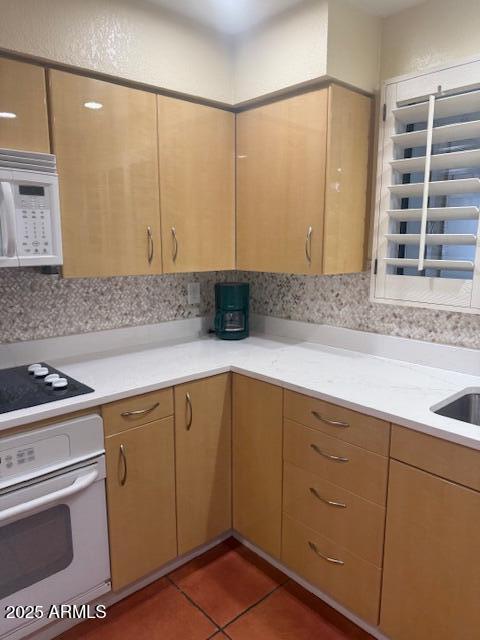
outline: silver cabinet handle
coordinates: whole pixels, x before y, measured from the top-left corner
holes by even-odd
[[[312,495],[319,500],[326,504],[330,506],[341,508],[347,508],[347,505],[344,503],[332,500],[327,499],[320,495],[316,489],[314,487],[310,487],[309,490]]]
[[[316,453],[330,460],[335,462],[344,463],[349,462],[349,459],[345,457],[329,454],[321,450],[317,445],[312,443],[310,446]]]
[[[127,462],[126,451],[124,444],[120,444],[120,459],[122,463],[123,467],[123,474],[120,480],[120,483],[122,487],[126,484],[128,472]]]
[[[191,396],[187,391],[186,396],[186,426],[187,432],[191,428],[193,420],[193,410]]]
[[[311,550],[319,557],[328,562],[337,565],[345,565],[344,561],[324,555],[319,551],[317,547],[313,542],[309,541],[308,540],[308,545]]]
[[[311,252],[312,244],[311,242],[313,230],[312,226],[309,226],[307,232],[305,243],[305,253],[308,263],[311,264],[312,258]]]
[[[148,263],[151,264],[154,256],[154,244],[151,227],[147,225],[147,231],[148,253]]]
[[[347,422],[333,420],[326,418],[313,409],[311,413],[315,418],[322,422],[331,426],[333,426],[341,428],[346,428],[350,426],[349,423],[345,423]]]
[[[158,407],[161,403],[157,402],[155,404],[150,407],[144,409],[134,410],[129,410],[121,413],[121,416],[124,417],[139,416],[144,415],[149,413]]]
[[[176,228],[172,226],[171,230],[173,243],[172,256],[173,261],[175,262],[177,257],[178,251],[178,242],[176,232]]]

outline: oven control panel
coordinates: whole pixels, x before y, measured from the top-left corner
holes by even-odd
[[[27,474],[34,470],[49,467],[60,461],[67,459],[70,455],[70,441],[68,435],[62,434],[32,441],[13,448],[2,449],[0,440],[0,478],[1,480]]]

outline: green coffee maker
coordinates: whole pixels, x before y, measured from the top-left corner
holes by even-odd
[[[215,283],[215,333],[220,339],[229,340],[238,340],[248,337],[249,333],[249,283]]]

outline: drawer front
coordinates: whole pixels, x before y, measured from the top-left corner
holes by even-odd
[[[377,505],[316,476],[316,475],[285,462],[284,471],[284,492],[283,507],[284,513],[338,544],[352,553],[380,567],[382,562],[385,514],[385,509]]]
[[[299,575],[372,625],[378,624],[380,594],[381,570],[375,566],[351,554],[340,546],[293,519],[285,515],[283,521],[282,561]]]
[[[375,418],[314,398],[290,391],[285,391],[285,406],[284,413],[285,417],[305,425],[319,430],[328,435],[353,444],[387,457],[389,448],[390,424],[380,419]]]
[[[107,436],[122,432],[133,427],[148,423],[174,414],[173,404],[173,388],[169,388],[116,401],[102,406],[102,414],[104,422],[105,435]]]
[[[480,451],[472,449],[406,428],[393,425],[392,430],[392,444],[391,457],[439,476],[474,489],[480,492]]]
[[[309,471],[330,482],[365,498],[381,506],[385,506],[388,465],[388,459],[384,457],[361,448],[328,436],[318,431],[289,420],[284,420],[284,459],[302,469]]]

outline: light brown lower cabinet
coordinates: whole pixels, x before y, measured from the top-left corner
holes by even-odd
[[[228,373],[177,386],[174,391],[175,403],[175,432],[178,545],[180,555],[211,540],[220,534],[231,528],[231,379]]]
[[[266,552],[275,557],[280,557],[281,543],[282,479],[282,406],[283,392],[282,388],[240,375],[233,375],[233,500],[234,509],[233,528]]]
[[[128,430],[106,438],[107,486],[108,512],[112,582],[113,590],[117,590],[157,569],[177,555],[175,511],[174,432],[174,417],[167,417]]]
[[[480,635],[480,493],[392,459],[390,469],[380,629],[394,640],[477,640]]]

